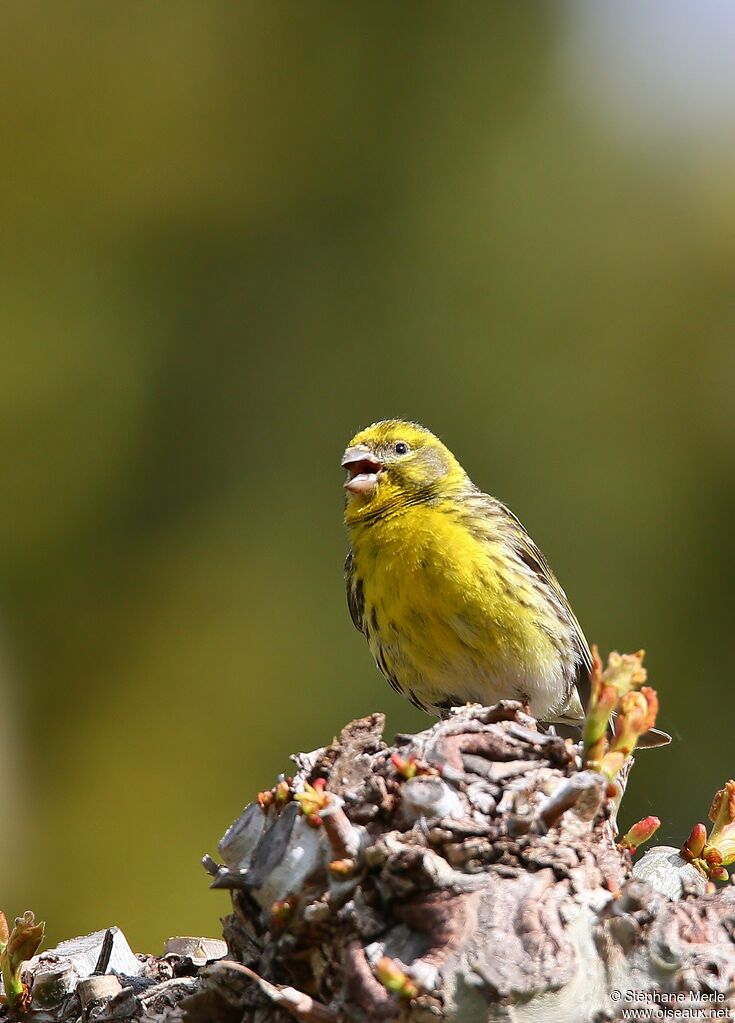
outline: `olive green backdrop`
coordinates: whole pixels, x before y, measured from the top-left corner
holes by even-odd
[[[663,838],[680,842],[733,770],[732,715],[735,313],[735,124],[732,60],[733,16],[725,4],[443,3],[133,3],[6,4],[0,16],[2,159],[0,614],[0,906],[11,914],[30,908],[47,920],[50,941],[117,922],[137,947],[156,952],[169,933],[217,933],[227,898],[209,891],[199,860],[245,803],[287,766],[289,751],[323,745],[349,718],[384,709],[391,731],[429,724],[384,684],[348,617],[343,594],[340,454],[355,429],[384,416],[414,417],[440,433],[478,483],[510,504],[546,551],[591,638],[605,649],[644,647],[674,747],[639,758],[622,822],[654,811],[664,819]]]

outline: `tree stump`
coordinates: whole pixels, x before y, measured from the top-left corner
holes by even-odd
[[[517,702],[504,701],[490,708],[464,707],[416,736],[399,735],[391,748],[382,741],[382,714],[351,722],[328,748],[294,756],[298,772],[248,806],[220,842],[221,865],[204,857],[215,886],[232,889],[232,912],[223,923],[233,962],[221,961],[204,970],[202,989],[182,1003],[191,1023],[263,1023],[394,1020],[416,1023],[512,1021],[516,1023],[578,1023],[623,1019],[632,1008],[640,1019],[657,1019],[662,1009],[693,1010],[690,1019],[728,1019],[735,1004],[735,888],[716,889],[672,849],[651,850],[636,868],[615,842],[615,814],[621,793],[601,775],[584,769],[578,744],[541,730]]]

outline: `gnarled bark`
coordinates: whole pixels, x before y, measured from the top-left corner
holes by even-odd
[[[246,809],[220,842],[221,866],[206,858],[214,886],[231,888],[233,911],[224,924],[231,952],[245,970],[223,961],[208,969],[203,991],[185,1002],[191,1021],[349,1020],[460,1021],[587,1021],[620,1018],[623,1009],[650,1007],[670,996],[724,1011],[729,1006],[735,973],[735,888],[706,893],[704,879],[673,850],[653,850],[633,872],[630,856],[616,847],[614,816],[619,796],[601,775],[583,769],[577,746],[554,735],[543,734],[517,703],[503,702],[491,708],[464,708],[416,736],[398,736],[394,748],[383,744],[381,715],[354,722],[327,748],[294,757],[298,770],[293,780]],[[327,802],[293,799],[319,779],[326,779]]]
[[[729,1018],[735,984],[735,887],[714,890],[674,849],[653,849],[636,865],[616,846],[614,817],[622,788],[583,768],[577,745],[540,731],[518,703],[504,702],[490,708],[464,708],[420,734],[398,736],[391,748],[383,742],[381,714],[351,723],[329,747],[294,757],[297,773],[248,806],[220,842],[221,865],[204,857],[215,886],[232,890],[232,912],[223,922],[230,958],[216,942],[175,938],[163,958],[134,957],[115,928],[62,946],[32,962],[33,1000],[28,1018],[41,1023],[87,1020],[210,1023],[339,1023],[345,1021],[577,1023],[628,1018],[657,1019],[657,1004],[701,1020]]]

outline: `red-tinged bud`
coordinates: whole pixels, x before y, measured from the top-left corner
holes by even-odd
[[[645,653],[644,649],[632,654],[621,654],[616,651],[611,652],[608,657],[608,661],[602,680],[614,686],[619,697],[623,696],[630,691],[639,689],[647,679],[647,672],[643,664]]]
[[[32,958],[42,941],[45,927],[45,923],[35,924],[33,912],[27,911],[22,918],[16,918],[14,927],[9,936],[4,952],[7,956],[13,968],[19,969],[23,962]]]
[[[682,854],[686,859],[697,858],[701,856],[707,841],[707,830],[704,824],[698,823],[692,829],[682,849]]]
[[[660,826],[660,819],[655,816],[649,816],[635,823],[623,837],[619,844],[633,852],[642,844],[647,841],[653,836]]]
[[[299,803],[302,813],[308,818],[315,816],[329,804],[330,797],[328,793],[324,790],[326,783],[325,779],[317,779],[313,784],[305,783],[303,792],[295,794],[294,798]]]
[[[735,862],[735,781],[729,780],[724,787],[715,794],[709,813],[713,826],[709,836],[705,857],[710,863],[709,856],[713,864],[725,866]],[[715,851],[719,858],[715,858]]]
[[[0,969],[2,973],[6,1001],[9,1006],[24,1010],[28,1007],[30,1000],[30,991],[24,984],[21,977],[22,964],[34,956],[43,939],[45,926],[43,922],[36,925],[33,912],[27,911],[23,917],[16,918],[12,929],[8,935],[8,926],[4,915],[0,914],[0,939],[2,946],[0,953]]]
[[[648,686],[642,686],[640,691],[645,697],[647,704],[647,713],[645,721],[645,731],[649,730],[655,726],[659,708],[659,703],[656,690]]]
[[[591,683],[594,691],[595,685],[599,685],[602,681],[603,665],[597,644],[593,644],[591,650],[592,657],[591,676]]]
[[[376,975],[385,988],[403,999],[409,1000],[417,997],[419,990],[415,983],[397,964],[393,959],[385,956],[380,959],[375,968]]]
[[[705,848],[702,858],[703,858],[708,867],[714,867],[719,866],[722,862],[722,853],[715,847],[710,845]]]
[[[717,866],[712,869],[710,873],[710,879],[713,881],[719,881],[724,882],[728,881],[729,877],[727,869],[723,866]]]
[[[639,691],[631,691],[624,694],[620,700],[620,716],[617,720],[626,726],[629,732],[640,736],[645,729],[648,710],[648,703],[645,695]]]
[[[597,702],[596,710],[605,713],[609,715],[615,708],[617,700],[617,694],[613,685],[604,684],[600,690],[600,696]]]
[[[719,828],[723,828],[729,824],[735,822],[735,781],[729,780],[724,787],[715,794],[709,813],[709,818],[715,825],[715,831]]]
[[[265,790],[260,792],[259,792],[256,798],[258,803],[263,811],[266,812],[273,801],[273,790]]]
[[[295,908],[295,902],[291,899],[287,898],[285,899],[275,900],[271,906],[271,917],[273,922],[277,927],[282,928],[286,926],[293,916]]]
[[[606,735],[611,714],[615,708],[617,701],[617,694],[613,686],[601,685],[591,698],[590,705],[584,725],[584,740],[585,748],[591,756],[592,750]],[[605,752],[601,749],[600,756]]]
[[[655,721],[658,707],[657,695],[649,686],[640,691],[629,691],[622,696],[619,702],[619,713],[615,723],[614,735],[611,745],[611,749],[629,754],[633,752],[639,737],[649,730]]]
[[[355,860],[350,858],[345,858],[331,861],[328,866],[331,873],[337,876],[346,877],[350,875],[354,872],[356,865]]]
[[[416,755],[412,753],[407,758],[403,758],[401,755],[396,753],[391,756],[391,762],[396,770],[406,781],[418,775],[419,770],[417,763]]]
[[[276,786],[274,790],[274,797],[276,804],[281,805],[285,804],[289,799],[291,794],[290,785],[287,780],[283,779]]]

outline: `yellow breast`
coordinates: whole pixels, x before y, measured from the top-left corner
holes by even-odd
[[[558,698],[562,671],[558,650],[548,631],[562,628],[556,617],[550,614],[529,570],[510,554],[503,537],[475,536],[464,519],[442,506],[421,504],[371,525],[353,536],[354,568],[363,585],[365,626],[371,650],[385,674],[418,703],[432,707],[446,699],[489,703],[503,697],[525,697],[540,714]]]

